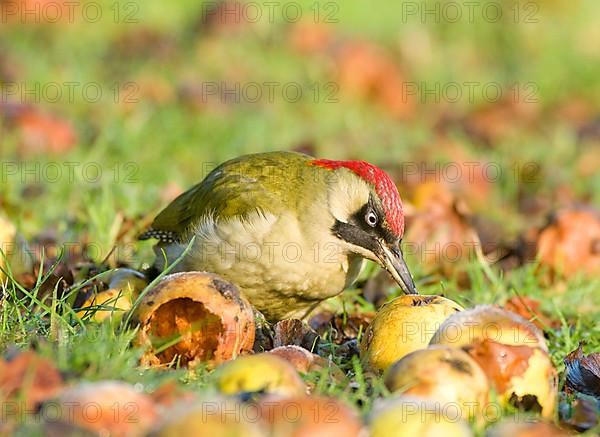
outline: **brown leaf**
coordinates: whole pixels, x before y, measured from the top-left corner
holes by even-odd
[[[165,407],[169,407],[180,402],[190,402],[194,400],[195,396],[192,392],[183,390],[175,381],[169,381],[161,385],[149,395],[155,404]]]
[[[396,62],[382,49],[376,45],[365,41],[349,41],[342,44],[334,57],[337,73],[337,81],[343,91],[361,98],[370,99],[379,105],[395,118],[406,119],[413,115],[415,103],[413,97],[407,94],[404,85],[406,77]]]
[[[197,23],[196,29],[202,32],[230,34],[247,28],[251,23],[248,19],[250,13],[244,13],[245,7],[245,2],[236,0],[222,0],[219,2],[212,2],[202,9],[202,14]]]
[[[593,277],[600,274],[600,213],[594,210],[581,208],[571,208],[558,211],[551,219],[549,224],[540,232],[538,240],[538,257],[541,265],[549,267],[552,272],[567,277],[580,273]]]
[[[375,275],[369,278],[365,283],[362,289],[362,293],[366,301],[374,304],[376,308],[381,307],[390,297],[390,293],[397,285],[386,271],[382,270]]]
[[[561,321],[551,319],[541,311],[540,307],[541,303],[539,301],[529,297],[523,296],[514,296],[504,304],[504,309],[515,313],[532,322],[541,329],[548,327],[555,327],[559,325]]]
[[[309,322],[310,326],[320,334],[318,335],[323,335],[330,330],[334,330],[331,334],[331,340],[336,344],[340,345],[349,341],[357,338],[360,331],[364,332],[375,316],[375,313],[371,312],[356,313],[343,315],[339,314],[335,315],[330,312],[322,312],[312,317]]]
[[[527,102],[523,99],[506,98],[504,100],[481,107],[471,113],[464,119],[463,124],[466,133],[475,139],[491,146],[509,138],[521,130],[532,127],[538,118],[540,106],[537,102]],[[508,94],[511,90],[505,90]]]
[[[9,123],[9,127],[13,127],[19,132],[20,138],[20,152],[26,155],[30,154],[45,153],[61,154],[70,151],[76,144],[78,140],[78,136],[70,122],[60,117],[42,112],[31,105],[25,104],[13,104],[0,104],[0,113]]]
[[[579,432],[584,432],[598,426],[600,418],[600,401],[588,397],[579,396],[571,402],[562,401],[559,408],[560,422],[561,426],[573,429]]]
[[[0,361],[0,397],[5,400],[23,400],[25,408],[29,410],[36,409],[42,402],[51,398],[59,393],[62,389],[64,385],[62,377],[52,362],[32,351],[24,351],[11,358]]]
[[[329,360],[313,353],[301,347],[292,345],[275,348],[267,353],[279,356],[292,364],[297,371],[302,374],[307,374],[314,372],[321,374],[326,368],[329,372],[329,376],[339,384],[345,381],[345,375],[336,364]],[[306,381],[310,391],[314,390],[315,385],[309,381]]]
[[[311,21],[303,21],[292,26],[289,36],[290,43],[294,49],[301,53],[308,54],[322,53],[327,51],[333,42],[333,38],[331,28],[322,23],[315,23]]]
[[[581,343],[576,350],[567,355],[564,361],[566,368],[566,385],[568,389],[592,396],[600,400],[600,352],[592,353],[588,355],[584,355]]]
[[[58,415],[58,418],[47,414],[43,415],[44,422],[43,426],[50,436],[69,435],[108,435],[116,437],[135,436],[145,435],[149,428],[156,423],[158,416],[158,409],[150,396],[137,390],[135,386],[119,381],[106,380],[95,382],[84,382],[64,390],[53,403],[62,411],[69,411],[69,414]],[[94,414],[91,413],[90,405],[93,405]]]
[[[108,56],[130,60],[133,58],[141,59],[151,57],[155,59],[171,59],[177,53],[177,43],[175,39],[171,34],[147,27],[140,27],[137,25],[134,30],[129,30],[119,35],[114,41]]]
[[[319,341],[319,336],[308,324],[296,319],[291,319],[287,320],[283,320],[276,323],[273,328],[274,332],[273,343],[274,348],[287,345],[293,345],[300,346],[310,351],[315,349]]]
[[[9,0],[0,2],[3,13],[3,23],[28,24],[54,24],[58,22],[68,22],[68,20],[73,20],[79,15],[73,11],[71,2],[60,0]]]
[[[442,184],[427,182],[419,186],[416,191],[414,203],[417,207],[416,213],[408,217],[404,253],[418,257],[418,261],[422,263],[427,273],[440,273],[451,278],[456,273],[462,274],[465,263],[479,258],[482,249],[480,240],[476,230],[472,225],[470,212],[464,203],[459,200]]]

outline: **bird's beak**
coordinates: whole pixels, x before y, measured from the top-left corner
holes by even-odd
[[[415,284],[404,259],[400,247],[395,245],[389,246],[385,243],[381,241],[380,246],[381,250],[378,256],[383,266],[389,273],[392,277],[399,285],[405,294],[418,294]]]

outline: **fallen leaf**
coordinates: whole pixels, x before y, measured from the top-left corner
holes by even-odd
[[[202,9],[202,14],[197,23],[196,29],[202,32],[211,33],[216,33],[229,34],[237,32],[247,28],[252,23],[248,20],[250,12],[246,12],[246,2],[235,0],[221,0],[221,1],[208,3]]]
[[[347,314],[334,314],[330,312],[322,312],[312,317],[309,321],[310,326],[320,335],[324,335],[330,331],[330,340],[339,345],[347,342],[356,339],[360,332],[364,332],[375,316],[375,312],[366,312]]]
[[[69,414],[60,414],[58,420],[50,414],[43,414],[44,426],[52,436],[65,435],[80,435],[83,430],[85,435],[108,435],[117,437],[134,436],[142,436],[158,420],[158,410],[151,397],[139,390],[135,386],[119,381],[84,382],[69,388],[62,392],[49,408],[59,408],[63,411],[69,411]]]
[[[526,296],[514,296],[507,301],[502,308],[511,311],[521,316],[525,319],[532,322],[541,329],[549,327],[555,327],[560,325],[560,322],[556,320],[552,320],[540,310],[541,303],[537,300]]]
[[[320,377],[325,370],[330,378],[338,384],[342,384],[346,379],[345,375],[337,365],[328,359],[324,358],[305,349],[299,346],[289,345],[275,348],[267,353],[276,355],[284,359],[294,366],[295,370],[304,375],[312,373],[316,373]],[[314,390],[316,384],[312,381],[306,381],[310,393]]]
[[[584,355],[581,343],[576,350],[568,354],[564,361],[566,368],[566,385],[568,389],[588,395],[593,396],[600,400],[600,352],[592,353],[588,355]]]
[[[273,347],[276,348],[281,346],[292,345],[300,346],[308,350],[313,350],[318,346],[319,336],[308,324],[296,319],[278,321],[273,327],[274,334],[273,339]]]
[[[196,397],[194,393],[184,390],[174,381],[170,381],[160,385],[157,389],[152,392],[150,396],[154,403],[163,407],[169,407],[179,403],[188,403],[193,401]]]
[[[502,91],[512,96],[500,101],[488,104],[473,111],[462,120],[463,127],[467,134],[477,141],[482,142],[492,147],[512,137],[521,131],[533,128],[539,116],[540,104],[536,101],[535,90],[519,89],[520,98],[514,98],[515,90],[506,89]]]
[[[364,41],[347,41],[338,48],[334,57],[336,68],[336,79],[342,91],[363,99],[370,99],[379,105],[393,117],[401,119],[408,119],[413,115],[415,105],[414,98],[407,93],[405,88],[406,77],[399,66],[385,50],[372,43]]]
[[[62,376],[51,361],[40,356],[35,351],[27,351],[19,352],[14,356],[0,361],[0,396],[4,401],[13,400],[22,400],[26,409],[31,411],[37,409],[41,403],[58,394],[63,388],[64,384]]]
[[[553,273],[566,277],[572,276],[578,273],[583,273],[591,277],[597,276],[600,272],[600,212],[591,209],[577,208],[567,208],[556,212],[546,227],[541,230],[537,243],[538,247],[538,258],[542,266],[549,267]]]
[[[289,36],[290,43],[295,50],[304,54],[313,54],[326,52],[331,46],[333,42],[333,36],[330,27],[322,23],[317,23],[310,21],[303,21],[292,26]]]
[[[579,432],[584,432],[598,426],[600,418],[600,401],[590,397],[579,395],[574,399],[570,401],[563,399],[559,406],[559,422],[561,426],[573,429]]]
[[[73,126],[70,122],[55,115],[47,114],[32,106],[27,104],[0,104],[0,114],[9,122],[9,126],[18,131],[20,138],[20,152],[25,155],[44,153],[60,154],[65,153],[73,149],[77,142],[78,138]]]
[[[28,24],[46,24],[65,23],[76,19],[79,15],[73,12],[72,4],[68,1],[58,0],[10,0],[0,2],[2,10],[3,23]]]
[[[472,225],[471,214],[467,206],[453,195],[449,189],[442,184],[427,182],[417,188],[414,200],[416,211],[412,216],[407,217],[407,230],[404,240],[404,253],[408,256],[414,256],[424,267],[425,272],[429,274],[440,273],[448,278],[458,274],[459,283],[465,283],[467,279],[464,269],[465,264],[475,260],[486,261],[483,257],[483,248],[476,230]]]

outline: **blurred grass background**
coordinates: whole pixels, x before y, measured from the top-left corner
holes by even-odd
[[[273,23],[267,15],[268,7],[262,2],[263,19],[254,23],[223,24],[218,16],[209,27],[203,15],[208,3],[183,1],[173,5],[155,1],[141,3],[97,1],[92,8],[75,7],[72,22],[43,23],[44,2],[40,2],[40,20],[27,23],[4,12],[0,34],[3,104],[28,102],[71,123],[77,135],[77,143],[56,154],[23,151],[19,134],[4,117],[0,148],[4,162],[98,162],[104,175],[98,183],[86,182],[78,170],[73,184],[64,175],[55,183],[39,183],[19,169],[18,174],[4,176],[0,194],[11,215],[19,218],[27,235],[47,224],[70,218],[85,227],[94,225],[90,208],[106,202],[105,214],[121,211],[130,218],[161,206],[160,191],[170,181],[183,188],[203,178],[203,163],[216,163],[240,154],[310,145],[317,155],[335,158],[360,158],[390,164],[418,159],[423,150],[431,151],[427,159],[452,159],[439,143],[440,119],[468,119],[483,110],[509,111],[496,116],[508,131],[495,136],[491,145],[450,123],[443,135],[455,139],[468,155],[498,162],[506,169],[515,162],[538,162],[544,170],[542,184],[546,188],[570,184],[579,194],[599,201],[597,171],[584,180],[576,171],[581,148],[581,128],[597,121],[600,92],[600,33],[597,26],[600,8],[593,0],[569,3],[547,0],[536,2],[490,2],[501,8],[502,17],[496,24],[483,18],[486,0],[473,9],[473,23],[466,15],[469,10],[462,6],[463,18],[456,23],[447,21],[453,11],[445,8],[447,2],[387,2],[374,5],[364,1],[332,2],[299,1],[303,23],[315,24],[315,6],[320,12],[318,22],[335,41],[365,41],[381,49],[403,75],[402,80],[429,88],[454,82],[499,83],[508,97],[511,84],[535,84],[535,103],[525,102],[526,89],[507,110],[505,101],[489,103],[477,91],[473,102],[465,95],[455,103],[417,96],[408,116],[398,119],[371,100],[340,90],[335,93],[336,103],[325,103],[326,85],[336,81],[336,64],[328,52],[300,53],[291,41],[299,26],[283,18],[285,2],[275,5]],[[231,83],[270,82],[301,84],[305,94],[298,103],[287,102],[277,91],[272,104],[264,95],[257,103],[207,100],[197,94],[205,82]],[[7,84],[16,84],[20,91],[61,83],[63,98],[53,103],[39,91],[27,96],[6,94]],[[94,103],[81,92],[90,83],[102,89],[102,98]],[[501,202],[512,203],[511,188],[499,183]],[[315,82],[322,91],[317,103],[309,89]],[[437,7],[441,15],[420,16],[423,9]],[[69,98],[65,82],[77,82],[73,98]],[[134,183],[124,183],[126,173],[135,168]],[[101,11],[100,21],[91,23],[95,9]],[[407,3],[420,11],[409,16]],[[115,103],[116,83],[121,89]],[[120,166],[119,176],[110,166]],[[337,23],[323,23],[327,16]]]

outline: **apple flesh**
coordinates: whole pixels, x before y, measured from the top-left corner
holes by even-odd
[[[210,368],[243,354],[252,351],[255,334],[254,312],[250,304],[233,284],[214,274],[199,272],[182,272],[166,276],[144,295],[136,312],[136,316],[140,324],[137,340],[138,344],[146,348],[146,352],[142,358],[142,363],[149,366],[165,366],[178,365],[192,367],[202,363]]]

